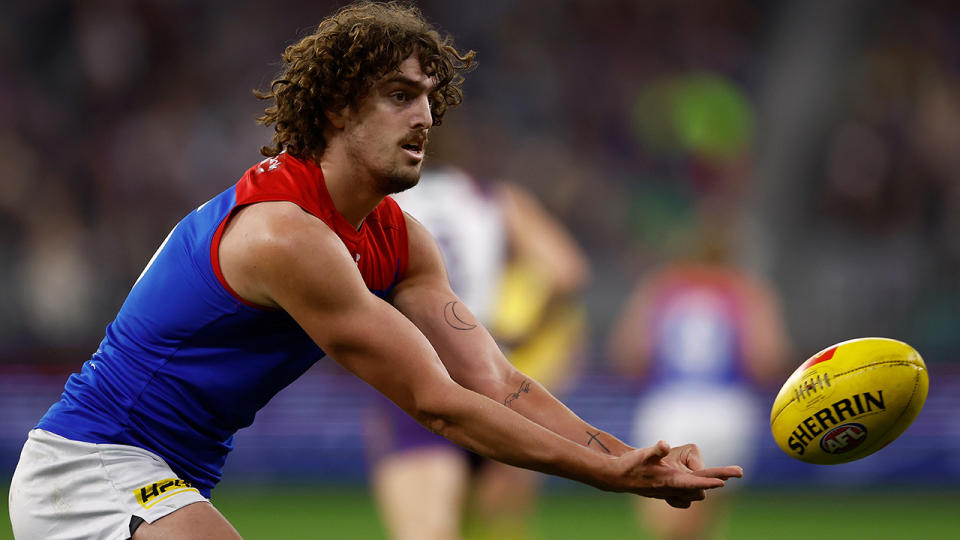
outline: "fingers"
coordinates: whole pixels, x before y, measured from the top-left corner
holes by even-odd
[[[638,495],[664,499],[671,506],[678,508],[688,508],[692,502],[705,499],[705,490],[723,487],[727,479],[743,477],[743,469],[737,466],[703,468],[703,461],[698,448],[691,444],[671,448],[665,441],[660,440],[653,446],[635,451],[629,458],[628,472],[642,480],[638,489],[632,491]]]
[[[694,473],[690,473],[682,478],[676,480],[675,483],[677,488],[685,490],[702,490],[719,488],[725,485],[724,479],[710,476],[700,476]]]
[[[702,490],[719,488],[725,486],[725,480],[742,477],[742,468],[734,466],[732,467],[722,467],[703,469],[686,473],[676,476],[671,484],[676,488],[685,490],[694,489]]]
[[[694,471],[704,468],[704,463],[698,447],[693,444],[686,444],[682,448],[679,461],[690,469]]]
[[[714,478],[724,480],[731,478],[743,478],[743,471],[741,467],[737,466],[728,466],[724,467],[703,468],[691,472],[692,475],[707,478]]]
[[[671,449],[670,445],[666,442],[660,439],[655,445],[649,448],[649,455],[643,459],[644,464],[652,464],[657,463],[669,454]]]
[[[665,457],[670,452],[671,448],[667,442],[663,440],[658,440],[658,442],[654,445],[654,449],[659,453],[661,457]]]
[[[677,508],[687,508],[691,506],[692,502],[706,499],[704,490],[693,490],[680,495],[668,496],[663,499],[671,506]]]
[[[634,492],[645,496],[658,498],[679,497],[691,500],[699,500],[705,490],[724,487],[725,483],[722,479],[710,477],[702,477],[687,473],[677,473],[665,478],[662,484],[655,487],[647,486]]]

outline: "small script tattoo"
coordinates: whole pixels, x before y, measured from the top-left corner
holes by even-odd
[[[452,301],[445,304],[443,313],[444,319],[448,325],[457,330],[470,330],[476,328],[477,324],[466,321],[460,318],[456,311],[456,306],[459,302]]]
[[[589,447],[592,442],[596,441],[599,446],[607,453],[609,454],[610,450],[602,443],[598,437],[601,432],[591,433],[588,430],[587,433],[590,437],[586,444]]]
[[[521,393],[529,393],[530,389],[530,381],[524,380],[516,392],[510,394],[504,399],[503,404],[506,406],[511,407],[512,402],[518,399]]]

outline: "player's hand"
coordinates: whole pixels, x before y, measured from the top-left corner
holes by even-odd
[[[705,468],[699,450],[695,445],[689,444],[672,448],[664,441],[658,441],[657,445],[647,448],[641,448],[625,454],[619,458],[623,467],[623,479],[631,486],[624,490],[644,496],[663,499],[672,506],[680,508],[689,507],[692,502],[705,499],[705,490],[723,487],[725,479],[742,477],[742,469],[736,466]]]

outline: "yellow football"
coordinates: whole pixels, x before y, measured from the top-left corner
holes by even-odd
[[[908,344],[893,339],[872,337],[845,341],[821,351],[800,365],[783,385],[776,398],[771,413],[771,431],[779,447],[790,456],[805,462],[817,464],[839,464],[863,458],[886,446],[906,430],[918,415],[926,399],[929,385],[927,368],[919,353]]]

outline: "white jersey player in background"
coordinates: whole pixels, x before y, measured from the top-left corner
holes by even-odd
[[[508,227],[505,221],[504,195],[500,193],[510,188],[501,184],[481,184],[462,170],[450,167],[441,170],[424,172],[417,190],[408,190],[393,196],[403,210],[418,220],[434,234],[444,256],[451,285],[463,301],[481,321],[489,322],[496,305],[498,292],[508,253]]]

